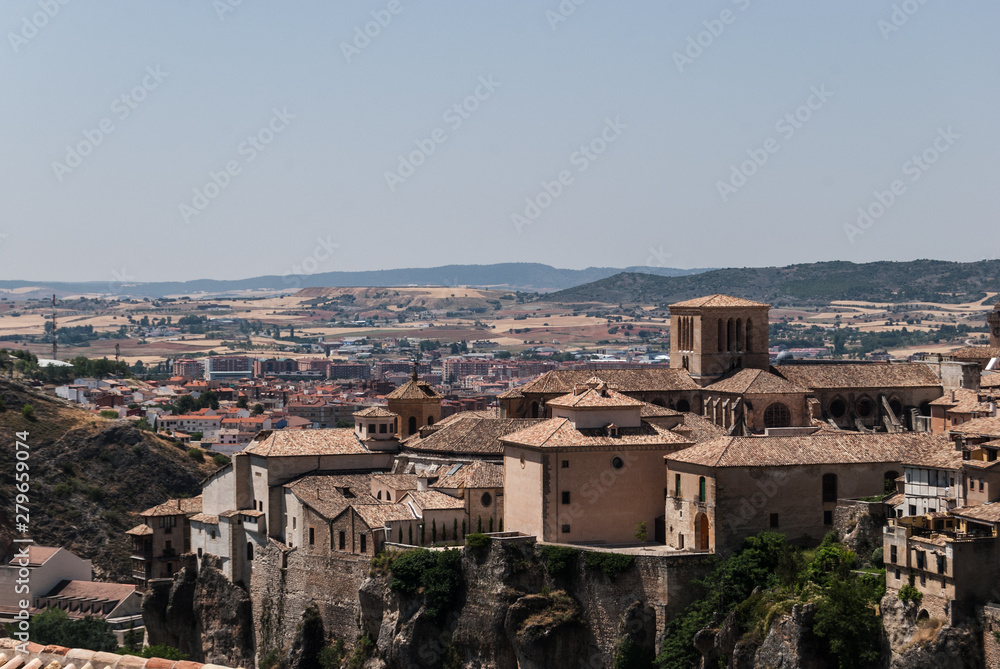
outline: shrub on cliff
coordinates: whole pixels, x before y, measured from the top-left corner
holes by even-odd
[[[593,570],[600,570],[613,581],[617,576],[633,567],[636,559],[633,555],[617,553],[608,553],[589,551],[584,553],[584,559],[586,567]]]
[[[432,551],[425,549],[413,549],[399,554],[392,561],[389,567],[392,577],[389,583],[390,589],[409,596],[424,595],[426,610],[429,616],[438,619],[452,604],[461,587],[461,552],[456,550]]]
[[[576,549],[558,546],[545,546],[540,549],[541,555],[545,563],[547,573],[553,578],[572,578],[579,555],[580,551]]]
[[[474,533],[467,535],[466,540],[467,545],[474,550],[481,549],[489,545],[491,540],[490,537],[482,533]]]

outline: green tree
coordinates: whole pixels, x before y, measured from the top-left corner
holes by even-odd
[[[645,521],[640,521],[636,526],[633,536],[639,541],[644,544],[646,543],[648,538],[647,531],[647,526]]]
[[[245,395],[241,395],[238,399],[236,404],[237,408],[244,409],[248,409],[248,400]]]
[[[70,620],[66,612],[57,608],[48,608],[32,618],[30,629],[30,640],[43,645],[56,644],[71,648],[83,648],[99,651],[114,651],[118,646],[116,638],[106,621],[90,616],[76,620]]]
[[[264,413],[264,406],[260,403],[256,403],[250,413],[254,416],[260,415]]]

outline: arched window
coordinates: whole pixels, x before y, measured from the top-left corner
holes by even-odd
[[[717,321],[717,352],[723,352],[724,348],[725,334],[723,322],[721,318]]]
[[[831,502],[836,502],[838,495],[837,491],[838,483],[838,479],[836,474],[829,473],[822,476],[822,500],[824,503]]]
[[[843,399],[838,398],[833,400],[829,406],[829,410],[832,417],[836,419],[844,416],[847,411],[847,406]]]
[[[776,402],[769,405],[764,412],[764,424],[766,428],[774,428],[789,427],[791,422],[791,415],[787,406],[780,402]]]
[[[434,417],[432,416],[428,416],[427,419],[427,425],[429,426],[434,424]]]
[[[410,416],[408,422],[408,435],[411,435],[417,432],[417,420],[415,416]]]
[[[727,350],[731,352],[735,351],[736,346],[735,325],[733,319],[730,318],[727,323]]]
[[[744,335],[743,324],[742,319],[738,318],[736,321],[736,328],[737,350],[740,351],[744,351]]]
[[[753,347],[752,328],[752,320],[748,318],[745,325],[745,350],[752,352],[754,351]]]
[[[865,418],[869,416],[873,413],[875,406],[873,401],[866,396],[864,396],[857,400],[855,407],[855,411],[861,418]]]
[[[685,399],[679,399],[676,404],[676,410],[682,412],[690,412],[690,403]]]
[[[253,561],[253,546],[252,542],[247,542],[246,551],[247,561]]]
[[[538,418],[539,410],[539,406],[537,402],[532,402],[530,409],[530,418]]]
[[[705,477],[699,477],[699,486],[698,501],[704,503],[706,500],[706,481]]]
[[[377,495],[377,499],[380,500],[382,500],[382,491],[378,491]]]

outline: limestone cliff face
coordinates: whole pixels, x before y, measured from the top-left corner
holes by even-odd
[[[949,627],[935,620],[916,621],[919,606],[913,603],[905,604],[896,595],[888,594],[881,601],[882,618],[887,640],[892,652],[889,669],[982,669],[984,664],[981,634],[968,625]]]
[[[206,554],[200,573],[195,569],[193,555],[183,557],[182,569],[172,581],[160,580],[154,581],[142,601],[142,611],[149,644],[163,643],[177,648],[197,661],[233,666],[253,666],[254,649],[252,615],[250,599],[245,591],[231,583],[218,568],[217,558]]]

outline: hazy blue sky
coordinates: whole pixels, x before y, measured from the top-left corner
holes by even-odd
[[[996,36],[1000,6],[995,0],[874,0],[838,2],[687,1],[683,2],[489,2],[185,0],[158,1],[6,0],[0,6],[2,100],[0,278],[66,280],[175,280],[469,263],[536,261],[562,267],[657,265],[684,267],[781,265],[818,260],[937,259],[966,260],[995,257],[1000,174],[1000,52]]]

